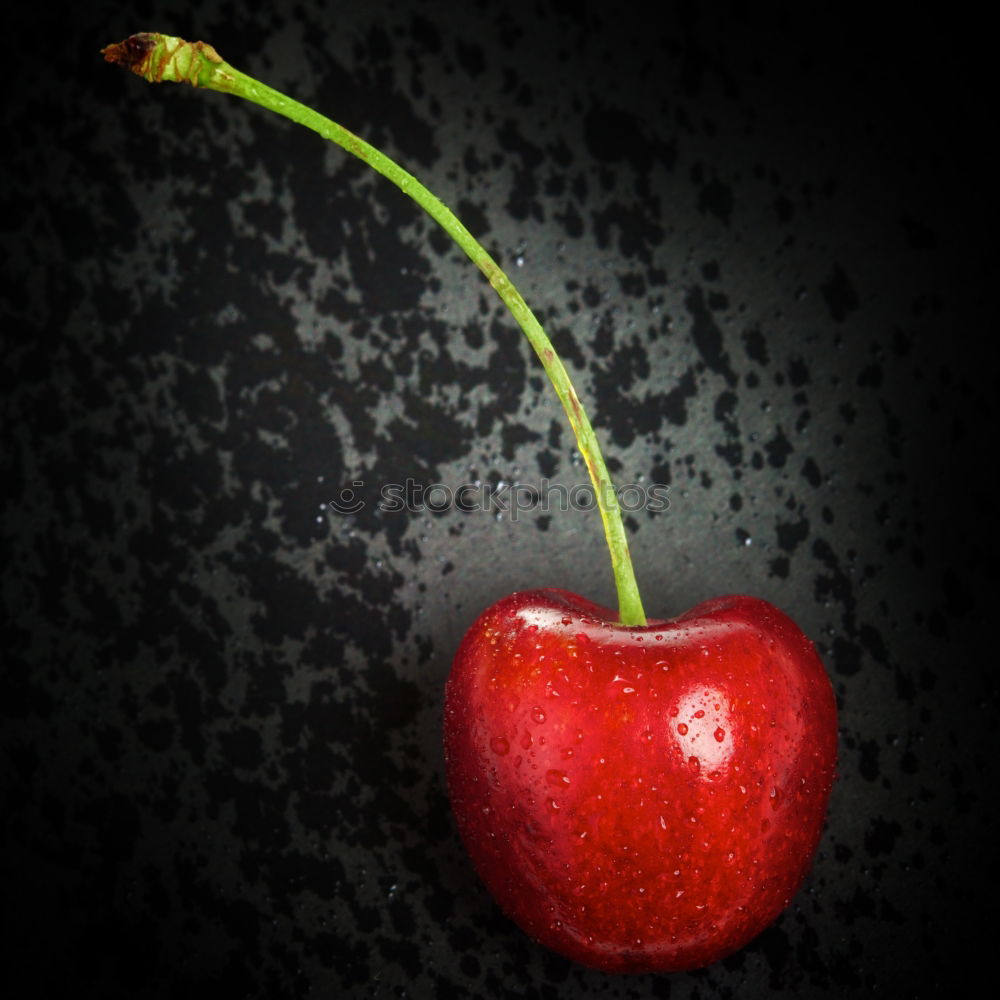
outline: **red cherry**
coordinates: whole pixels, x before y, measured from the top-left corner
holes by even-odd
[[[559,952],[600,969],[623,971],[681,970],[706,965],[741,947],[775,918],[790,900],[806,872],[820,836],[836,762],[836,713],[832,690],[812,645],[787,617],[766,602],[737,596],[708,602],[673,620],[625,626],[617,614],[565,592],[551,590],[512,595],[486,611],[469,631],[456,657],[446,692],[445,744],[450,791],[459,828],[476,867],[502,907],[531,935]],[[618,503],[596,436],[554,346],[511,281],[456,217],[414,177],[357,135],[227,65],[211,46],[148,32],[103,49],[105,56],[152,80],[173,79],[242,96],[306,125],[363,159],[411,196],[451,235],[490,281],[533,347],[561,402],[590,475],[610,552],[623,622],[646,623]]]
[[[489,608],[469,630],[456,656],[446,689],[444,735],[449,789],[457,824],[474,865],[500,906],[522,929],[547,947],[589,966],[615,972],[679,971],[706,966],[745,946],[786,908],[810,867],[823,827],[836,761],[836,707],[831,685],[812,644],[786,615],[763,600],[738,595],[705,602],[680,617],[636,627],[620,626],[615,612],[558,589],[515,593]]]

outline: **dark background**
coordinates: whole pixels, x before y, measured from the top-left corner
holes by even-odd
[[[986,46],[978,26],[804,5],[660,5],[655,15],[626,3],[302,3],[254,15],[236,5],[80,4],[70,13],[17,13],[5,46],[2,182],[3,621],[0,892],[7,975],[29,974],[34,995],[162,997],[196,993],[274,997],[936,997],[989,958],[996,840],[996,658],[984,641],[995,589],[995,227]],[[484,607],[515,589],[554,584],[612,604],[614,592],[596,513],[380,512],[374,503],[383,484],[585,482],[565,421],[526,344],[480,275],[396,189],[315,136],[231,98],[147,83],[101,62],[101,46],[149,28],[211,41],[230,62],[319,108],[396,156],[452,205],[511,273],[565,355],[621,484],[670,485],[669,511],[632,513],[628,525],[648,613],[666,617],[721,592],[754,592],[785,608],[818,643],[840,703],[840,775],[815,868],[789,911],[743,953],[690,976],[610,978],[572,965],[536,946],[500,914],[471,871],[448,811],[440,743],[442,688],[461,634]],[[364,511],[338,516],[328,504],[355,481]]]

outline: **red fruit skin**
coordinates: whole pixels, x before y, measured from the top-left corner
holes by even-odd
[[[704,967],[739,949],[767,927],[791,901],[809,868],[820,838],[835,772],[837,743],[836,706],[831,684],[813,645],[787,616],[763,600],[738,595],[704,602],[680,617],[632,628],[616,624],[617,614],[563,590],[515,592],[491,607],[473,624],[460,646],[446,687],[444,734],[448,786],[459,831],[479,875],[506,914],[534,939],[575,961],[609,972],[668,972]]]

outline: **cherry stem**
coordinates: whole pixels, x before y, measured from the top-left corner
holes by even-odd
[[[241,97],[308,127],[360,159],[391,181],[435,219],[480,269],[518,323],[537,354],[563,406],[591,478],[610,553],[619,602],[619,620],[625,626],[641,626],[646,624],[618,501],[595,434],[565,368],[543,328],[512,282],[451,210],[413,176],[373,146],[335,122],[225,63],[212,46],[156,33],[141,33],[101,50],[108,62],[119,63],[150,82],[175,81]]]

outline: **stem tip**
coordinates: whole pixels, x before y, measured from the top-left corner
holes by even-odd
[[[203,42],[188,43],[182,39],[153,32],[143,32],[132,35],[121,42],[106,46],[101,52],[107,62],[118,64],[150,82],[160,82],[165,80],[188,83],[194,86],[207,86],[217,68],[222,66],[223,60],[212,46]]]

